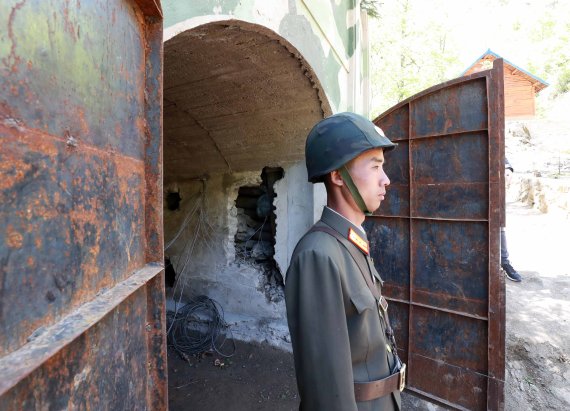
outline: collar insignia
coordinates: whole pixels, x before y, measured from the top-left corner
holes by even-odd
[[[350,241],[354,244],[363,252],[367,255],[369,255],[369,243],[359,235],[351,228],[349,228],[348,236],[348,240]]]

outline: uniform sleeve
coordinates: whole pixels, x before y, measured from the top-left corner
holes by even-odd
[[[301,410],[351,411],[357,409],[354,393],[351,353],[339,270],[329,256],[317,253],[313,250],[308,250],[297,255],[291,263],[286,278],[286,296],[287,314],[294,354],[297,380],[301,401]]]

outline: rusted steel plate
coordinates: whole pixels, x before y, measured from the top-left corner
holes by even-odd
[[[162,20],[152,13],[149,17],[145,17],[145,30],[146,34],[145,43],[146,56],[145,67],[145,119],[146,125],[144,132],[145,183],[146,200],[145,205],[145,217],[146,261],[155,261],[158,255],[163,262],[163,218],[162,209],[163,187],[163,146],[162,142],[163,136],[163,51]],[[137,0],[139,4],[145,3],[150,13],[155,9],[161,14],[160,3],[156,0]]]
[[[167,409],[168,401],[167,378],[166,327],[166,310],[164,301],[165,291],[164,269],[160,274],[155,276],[147,283],[146,290],[146,320],[145,329],[147,333],[146,348],[146,368],[148,384],[146,388],[146,407],[150,410],[163,410]]]
[[[381,267],[380,273],[382,278],[385,282],[383,288],[383,292],[392,298],[409,301],[410,291],[410,276],[406,274],[410,272],[410,223],[409,219],[397,218],[377,218],[368,218],[364,225],[370,242],[371,256],[374,260],[377,266]]]
[[[409,104],[403,104],[389,111],[374,121],[382,128],[382,129],[387,136],[393,141],[400,141],[409,139],[410,120],[409,115]]]
[[[486,318],[488,307],[488,230],[486,222],[469,222],[447,221],[413,220],[411,232],[412,242],[412,269],[411,273],[412,283],[412,301],[443,309]]]
[[[472,219],[486,220],[488,216],[488,156],[487,149],[488,143],[487,132],[483,133],[469,133],[442,137],[426,140],[415,140],[411,142],[412,185],[413,187],[411,216],[416,217],[430,217]]]
[[[481,77],[471,81],[466,81],[448,86],[442,89],[428,93],[410,100],[411,110],[410,123],[411,139],[470,131],[487,129],[488,119],[487,108],[488,102],[486,77]]]
[[[390,179],[390,184],[388,188],[389,194],[383,203],[382,211],[383,215],[400,216],[408,216],[410,212],[410,202],[409,183],[410,175],[408,147],[409,145],[407,141],[399,141],[397,149],[390,152],[386,157],[385,170]]]
[[[41,367],[2,397],[2,406],[6,409],[94,409],[108,410],[148,409],[146,394],[148,383],[146,364],[146,294],[144,289],[139,289],[132,297],[122,302],[120,306],[111,312],[92,328],[83,333],[68,346],[61,350],[53,357],[43,363]]]
[[[487,408],[491,410],[500,410],[504,408],[505,339],[505,276],[501,274],[498,264],[493,263],[500,260],[500,234],[498,230],[490,230],[489,237],[489,314],[489,354],[488,383]],[[504,168],[505,148],[504,66],[502,60],[493,64],[493,69],[490,73],[489,94],[490,98],[489,111],[489,132],[490,146],[495,148],[489,151],[489,162],[493,165],[499,164],[497,173],[491,173],[489,177],[490,185],[489,216],[490,222],[499,222],[499,226],[504,226],[506,217]]]
[[[19,383],[43,364],[58,354],[62,347],[72,343],[97,323],[112,312],[133,294],[144,292],[144,288],[151,279],[164,271],[161,266],[148,265],[108,291],[104,292],[88,303],[84,304],[52,326],[41,329],[36,336],[31,337],[26,345],[0,358],[0,367],[3,371],[3,377],[0,383],[0,396]],[[141,317],[138,321],[145,318],[146,302],[137,297],[140,307],[136,307],[137,315]],[[147,322],[142,327],[147,333],[156,322]]]
[[[395,331],[398,351],[401,359],[408,364],[409,340],[409,330],[408,326],[409,322],[409,311],[407,303],[392,300],[389,305],[390,322]]]
[[[460,218],[472,218],[476,220],[484,220],[488,206],[488,185],[483,183],[467,184],[446,183],[434,185],[427,184],[426,186],[419,185],[413,189],[415,195],[412,195],[412,208],[418,211],[413,217],[417,217]],[[441,206],[438,211],[430,216],[430,211]],[[458,204],[457,199],[462,199],[465,201]]]
[[[27,129],[7,128],[0,124],[2,139],[0,157],[5,176],[0,193],[0,230],[3,238],[9,239],[8,244],[0,250],[4,280],[1,291],[2,319],[0,323],[0,356],[18,348],[26,342],[26,338],[37,328],[53,322],[58,317],[90,300],[104,287],[110,287],[123,280],[136,268],[144,265],[144,217],[144,165],[143,161],[82,146],[68,148],[65,140]]]
[[[466,318],[460,315],[433,310],[425,307],[413,306],[411,312],[411,328],[416,331],[410,337],[410,348],[414,355],[428,358],[455,366],[460,366],[479,373],[485,372],[487,365],[487,350],[486,346],[487,336],[487,325],[485,320]]]
[[[139,159],[143,154],[144,140],[124,137],[139,135],[145,126],[144,109],[145,71],[145,57],[144,16],[132,1],[119,0],[73,1],[64,2],[53,0],[18,1],[8,0],[0,4],[1,16],[9,16],[2,41],[2,50],[8,46],[9,54],[2,53],[1,65],[2,87],[0,99],[4,113],[32,128],[54,135],[62,136],[68,134],[76,138],[80,144],[87,144],[105,149],[113,149]]]
[[[376,267],[385,280],[383,291],[390,301],[394,326],[402,353],[408,362],[408,391],[455,409],[504,409],[504,279],[499,270],[499,230],[504,202],[503,188],[504,128],[502,61],[497,61],[493,69],[435,86],[401,103],[374,121],[392,138],[399,140],[400,146],[387,156],[386,170],[393,183],[389,188],[387,201],[366,223]],[[409,166],[408,177],[402,167],[393,165],[395,161]]]
[[[166,407],[165,320],[162,269],[153,265],[162,263],[162,122],[162,25],[160,3],[154,0],[68,1],[46,0],[0,1],[0,15],[6,16],[4,33],[0,36],[0,232],[0,362],[2,369],[0,408],[80,408],[92,399],[102,410],[118,403],[134,409],[160,409]],[[120,293],[126,281],[134,281],[140,272],[153,273],[131,293]],[[103,296],[117,296],[112,309],[101,305]],[[141,387],[129,388],[128,380],[145,381]],[[53,336],[52,340],[38,340],[38,335]]]
[[[456,315],[415,306],[411,308],[411,321],[410,328],[415,331],[411,334],[410,343],[411,358],[409,362],[419,371],[410,376],[409,383],[414,389],[434,395],[458,406],[468,409],[485,409],[486,400],[485,395],[487,382],[484,374],[487,368],[487,322],[475,319],[469,319]],[[442,384],[434,384],[437,380]]]

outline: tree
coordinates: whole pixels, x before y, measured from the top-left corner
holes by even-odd
[[[402,100],[426,88],[444,81],[450,77],[450,68],[455,72],[458,59],[457,49],[445,26],[446,16],[441,1],[431,1],[426,10],[426,3],[407,0],[390,0],[382,4],[378,18],[370,20],[370,31],[371,53],[370,59],[372,110],[374,116]]]
[[[371,17],[376,18],[380,17],[379,10],[380,5],[379,0],[361,0],[360,6],[362,10],[363,10]]]
[[[548,98],[549,94],[555,97],[570,91],[570,2],[555,0],[473,0],[469,2],[458,2],[454,0],[384,0],[378,9],[379,18],[370,19],[370,70],[371,76],[372,114],[376,115],[400,101],[428,87],[458,76],[479,55],[489,48],[515,64],[550,83],[551,87],[540,94],[540,99]]]

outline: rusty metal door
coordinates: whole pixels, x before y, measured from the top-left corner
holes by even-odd
[[[380,210],[366,222],[377,267],[385,279],[384,294],[388,297],[400,352],[408,365],[407,389],[412,393],[453,408],[475,410],[503,410],[504,370],[505,304],[504,278],[499,271],[500,250],[499,230],[504,218],[504,125],[503,66],[501,60],[496,60],[493,69],[435,86],[399,104],[374,120],[400,146],[387,156],[386,171],[391,180],[388,195]]]
[[[4,0],[0,3],[1,29],[0,38],[0,410],[59,409],[134,410],[167,408],[162,216],[162,14],[159,0],[97,0],[93,1],[25,0]]]

